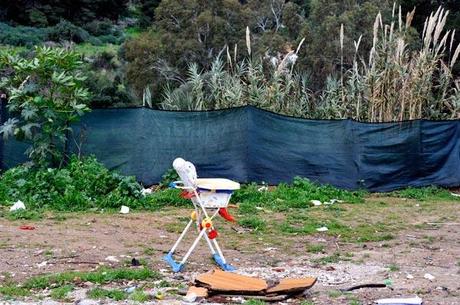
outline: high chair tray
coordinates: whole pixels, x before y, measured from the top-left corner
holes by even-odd
[[[212,191],[223,190],[228,190],[232,191],[235,190],[240,189],[240,184],[237,182],[228,179],[220,178],[201,178],[197,179],[196,184],[199,189]]]

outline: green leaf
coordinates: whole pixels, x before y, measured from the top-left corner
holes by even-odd
[[[3,134],[3,138],[6,139],[14,135],[16,128],[17,130],[17,125],[19,122],[18,120],[14,118],[10,118],[1,126],[0,127],[0,134]]]

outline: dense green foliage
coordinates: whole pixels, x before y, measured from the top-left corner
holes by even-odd
[[[79,159],[73,156],[67,166],[60,169],[51,168],[45,169],[36,169],[25,166],[20,166],[7,171],[0,177],[0,205],[9,205],[18,200],[25,202],[28,209],[35,210],[47,209],[63,211],[86,211],[93,208],[119,208],[122,204],[133,208],[140,207],[141,187],[136,181],[134,177],[127,177],[111,172],[93,158]]]
[[[64,159],[66,151],[66,142],[71,131],[71,124],[77,121],[89,109],[86,105],[90,97],[89,92],[84,85],[85,77],[81,68],[82,63],[76,53],[62,49],[53,49],[45,47],[35,48],[35,55],[31,58],[25,58],[8,54],[0,54],[0,89],[6,90],[10,96],[7,107],[12,118],[0,127],[0,133],[6,138],[13,136],[21,140],[30,140],[32,144],[27,151],[29,157],[37,166],[59,165]]]
[[[43,27],[50,25],[55,25],[64,19],[77,24],[83,24],[98,19],[109,18],[107,19],[116,20],[122,15],[126,13],[128,0],[68,0],[64,1],[56,0],[37,0],[33,1],[25,0],[0,0],[0,21],[3,21],[15,24]]]

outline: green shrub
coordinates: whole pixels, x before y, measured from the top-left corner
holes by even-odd
[[[307,208],[311,205],[310,200],[319,200],[323,202],[333,199],[342,200],[349,203],[356,203],[363,202],[365,191],[350,191],[339,189],[329,185],[322,185],[314,183],[305,178],[296,177],[292,184],[280,183],[277,187],[270,191],[259,190],[259,186],[255,184],[251,184],[244,186],[233,194],[232,201],[241,203],[240,210],[243,213],[254,213],[257,207],[266,207],[281,211],[290,208]]]
[[[58,24],[51,28],[49,33],[48,38],[53,41],[72,41],[78,43],[87,42],[90,38],[90,34],[85,30],[77,26],[70,22],[65,20],[61,20]]]
[[[112,35],[113,33],[117,31],[114,31],[114,25],[112,21],[108,19],[105,19],[101,20],[95,20],[88,23],[83,26],[84,29],[89,33],[94,36]]]
[[[93,157],[79,159],[73,156],[68,165],[60,169],[51,168],[43,169],[34,169],[23,165],[6,171],[0,178],[0,205],[9,205],[17,200],[25,202],[27,208],[32,210],[49,209],[63,211],[70,211],[87,210],[91,208],[118,208],[122,205],[127,205],[133,208],[141,206],[141,187],[136,181],[134,177],[126,177],[110,171]]]
[[[23,46],[30,47],[44,42],[48,36],[48,28],[38,28],[23,26],[19,26],[13,27],[8,25],[4,23],[0,23],[0,44],[16,46]]]

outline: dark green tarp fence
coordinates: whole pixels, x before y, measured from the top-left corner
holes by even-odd
[[[283,181],[290,182],[294,176],[306,177],[314,181],[349,189],[366,188],[373,191],[388,191],[402,187],[435,185],[446,186],[460,186],[460,146],[459,121],[434,121],[420,120],[392,123],[362,123],[351,120],[307,120],[283,116],[247,106],[228,110],[203,112],[173,112],[153,110],[145,108],[95,110],[85,116],[82,121],[75,129],[70,145],[73,152],[80,152],[85,155],[93,154],[108,167],[129,175],[135,175],[137,179],[147,185],[159,182],[165,171],[170,168],[174,158],[180,156],[195,163],[200,177],[225,177],[244,182],[264,182],[275,184]],[[12,141],[5,141],[3,148],[3,167],[10,167],[24,160],[23,152],[26,145]]]

